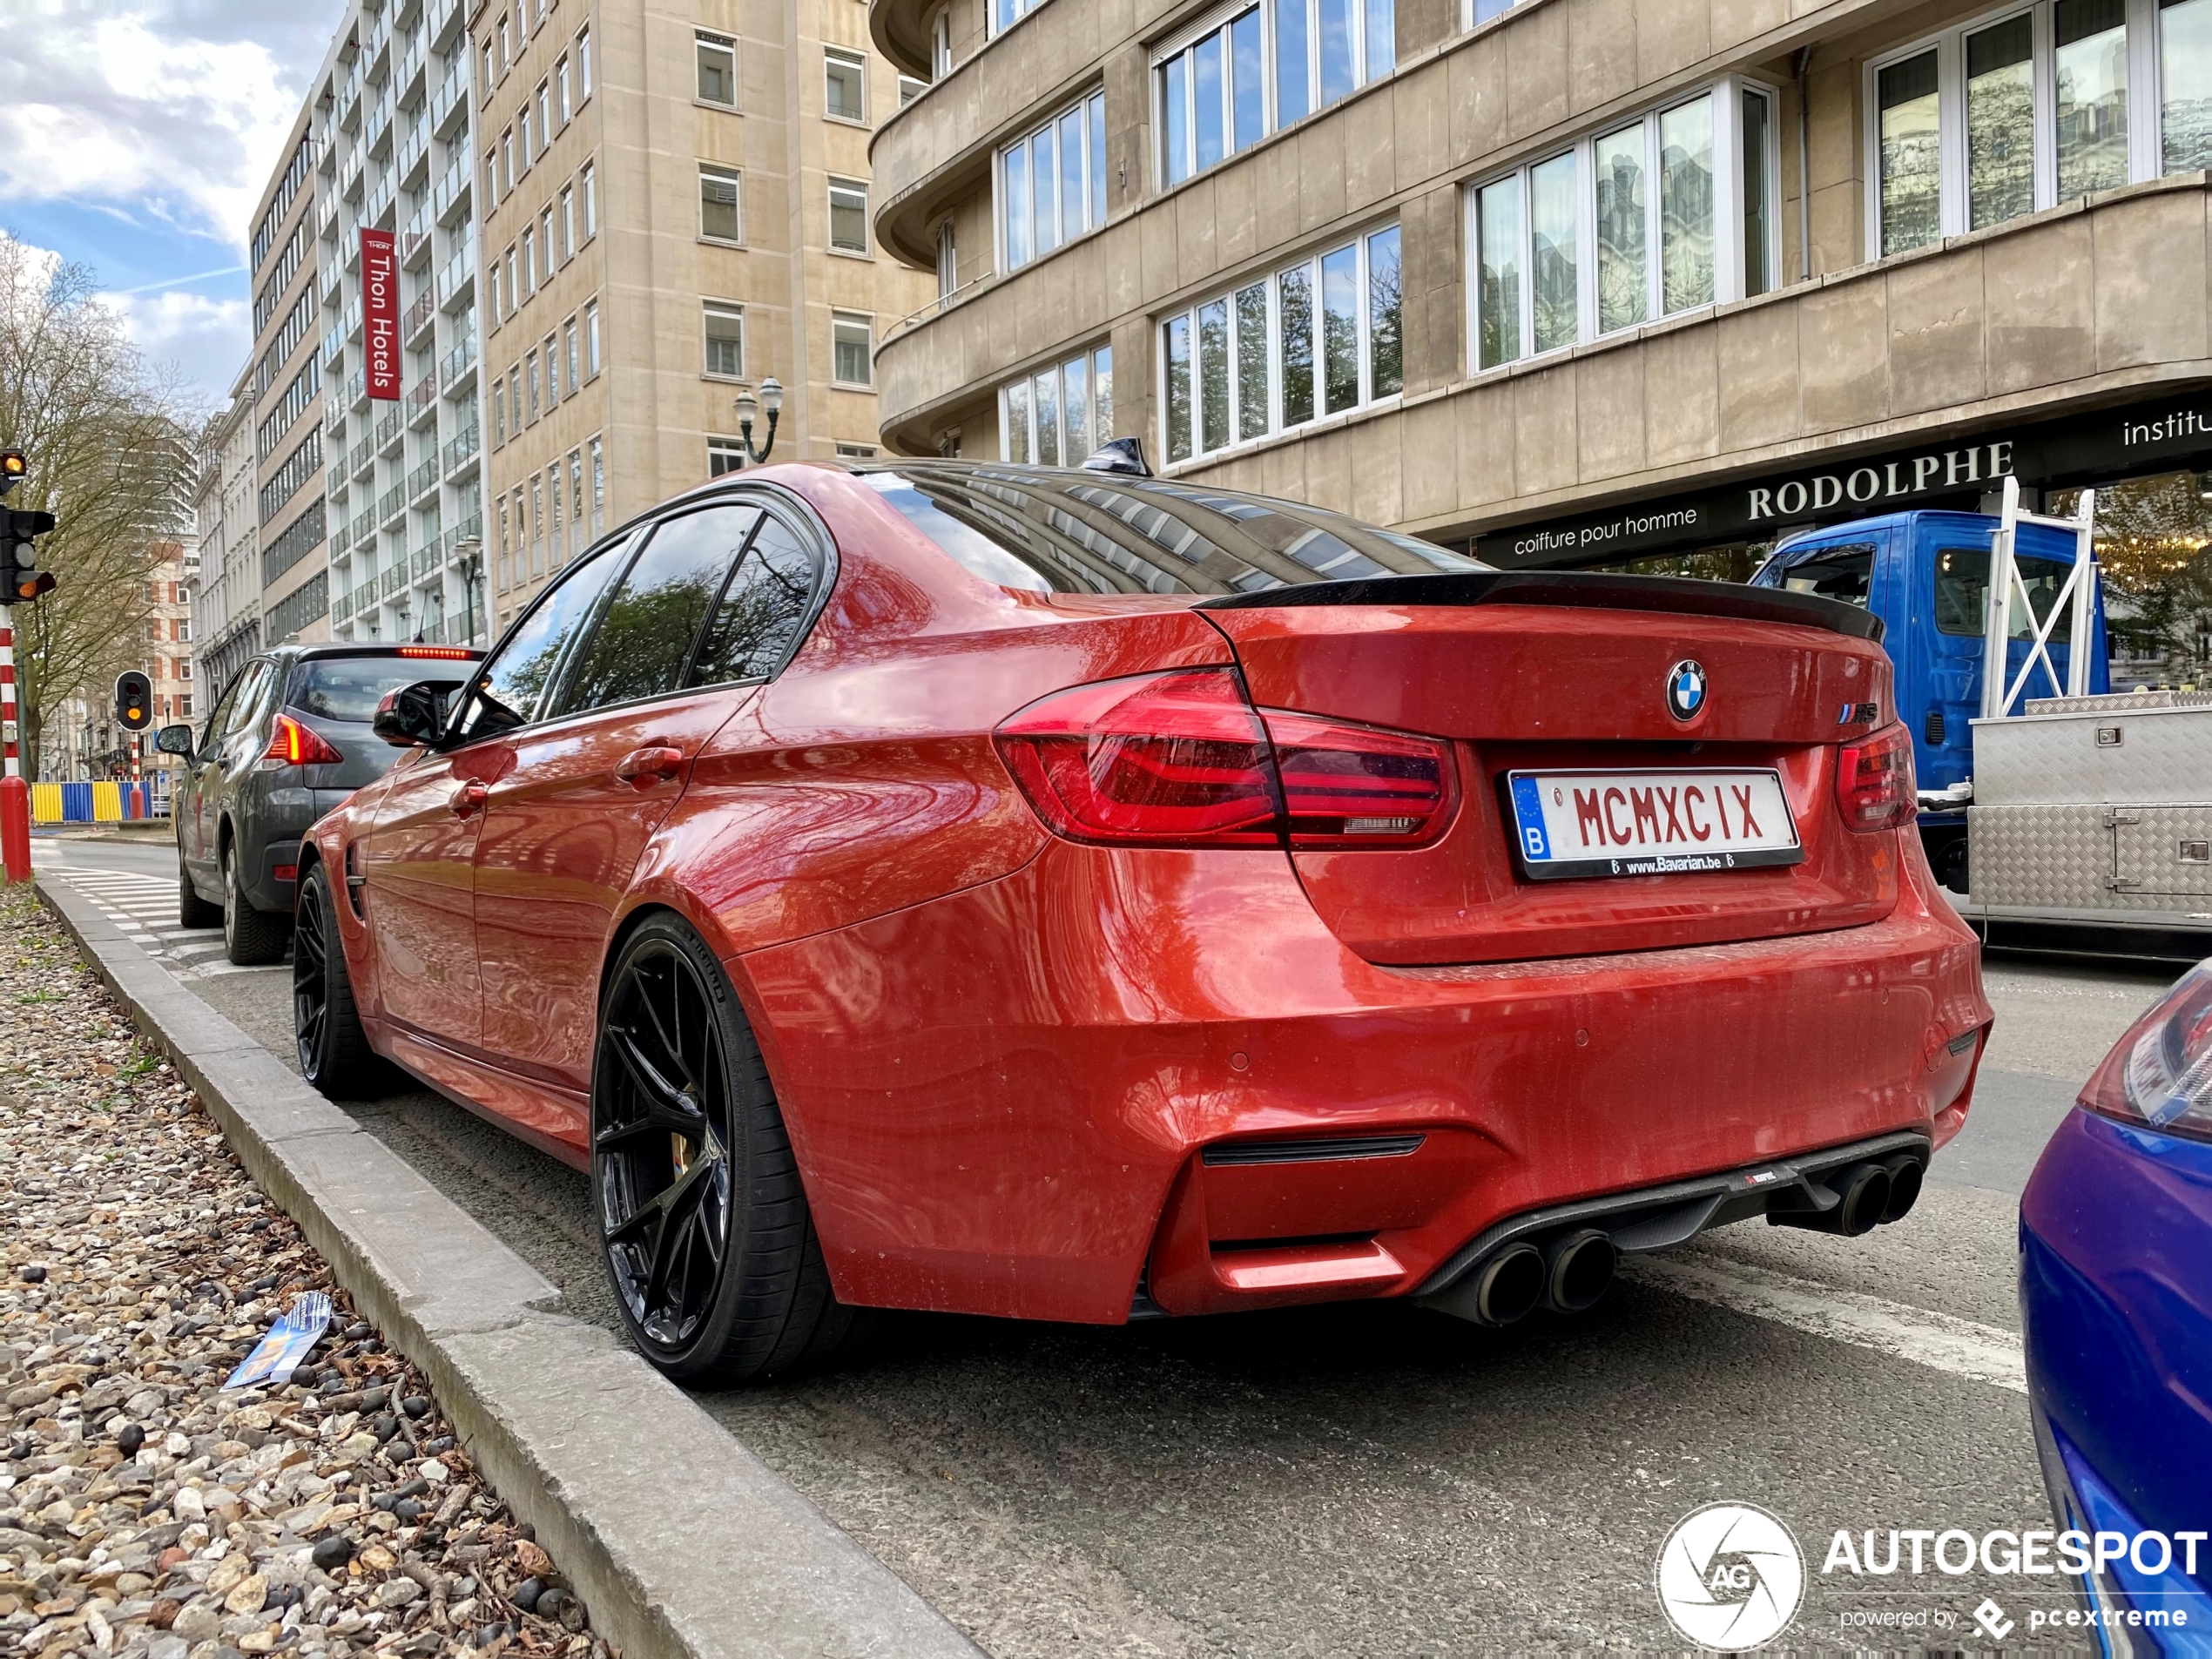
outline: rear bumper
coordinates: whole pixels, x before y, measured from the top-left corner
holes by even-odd
[[[1739,944],[1458,968],[1384,969],[1355,956],[1323,927],[1279,854],[1101,852],[1056,843],[1016,875],[846,929],[750,954],[732,963],[770,1062],[840,1297],[859,1303],[1112,1323],[1126,1318],[1146,1264],[1196,1238],[1203,1269],[1165,1306],[1180,1313],[1414,1291],[1489,1226],[1524,1212],[1910,1130],[1939,1147],[1962,1123],[1987,1009],[1973,936],[1916,875],[1888,919],[1857,928]],[[1278,1149],[1314,1136],[1367,1143],[1348,1157],[1302,1157]]]
[[[2027,1376],[2047,1484],[2062,1526],[2128,1532],[2212,1530],[2212,1144],[2140,1130],[2077,1109],[2051,1139],[2024,1194],[2021,1209],[2021,1294]],[[2121,1562],[2101,1592],[2146,1608],[2173,1601],[2175,1590],[2192,1587],[2199,1599],[2190,1622],[2201,1633],[2212,1632],[2212,1543],[2201,1548],[2190,1584],[2158,1584]]]
[[[296,869],[302,836],[316,820],[349,797],[351,790],[316,788],[288,784],[270,786],[239,815],[237,828],[246,897],[259,910],[288,914],[292,911],[296,884],[294,875],[281,873]]]

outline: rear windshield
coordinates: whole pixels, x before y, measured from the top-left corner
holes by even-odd
[[[464,680],[473,664],[459,658],[401,658],[381,656],[313,658],[296,665],[287,705],[317,718],[365,723],[371,721],[382,698],[390,691],[424,679]]]
[[[1398,574],[1462,573],[1491,568],[1430,543],[1325,511],[1270,498],[1114,475],[1018,468],[938,468],[916,460],[891,468],[858,469],[858,477],[947,554],[982,579],[1004,587],[1057,593],[1228,594]]]

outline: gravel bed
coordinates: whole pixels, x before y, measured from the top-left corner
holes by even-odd
[[[352,1308],[323,1262],[243,1171],[194,1095],[138,1036],[26,887],[0,890],[0,1655],[179,1659],[520,1652],[609,1658],[610,1651],[550,1559],[478,1475],[425,1382]],[[327,1334],[286,1386],[223,1391],[223,1381],[297,1294],[327,1291],[336,1310]]]

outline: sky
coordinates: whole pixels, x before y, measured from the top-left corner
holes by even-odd
[[[0,99],[0,226],[24,242],[89,265],[134,340],[152,360],[176,363],[210,410],[223,401],[251,349],[251,293],[246,266],[251,214],[343,9],[343,0],[0,0],[9,90]]]

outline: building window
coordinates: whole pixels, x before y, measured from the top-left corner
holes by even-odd
[[[1177,184],[1394,69],[1394,0],[1265,0],[1228,18],[1178,38],[1153,61],[1159,176],[1164,185]]]
[[[838,457],[853,460],[867,460],[876,458],[879,452],[875,446],[857,443],[840,442],[835,445],[835,453]]]
[[[861,55],[834,48],[826,48],[826,113],[831,118],[860,122],[866,120],[865,106],[866,61]]]
[[[867,188],[864,183],[832,179],[828,187],[831,248],[860,254],[867,253]]]
[[[1871,125],[1868,194],[1869,257],[1900,253],[2120,185],[2212,165],[2212,0],[2151,4],[2124,0],[2041,0],[2009,16],[1951,29],[1868,65]]]
[[[1402,390],[1402,270],[1399,228],[1393,224],[1166,318],[1160,331],[1165,455],[1170,462],[1191,459],[1394,395]]]
[[[595,173],[593,166],[588,164],[581,171],[579,180],[583,207],[583,239],[587,241],[596,233],[597,223]]]
[[[572,117],[572,91],[570,62],[564,56],[556,64],[554,73],[555,83],[557,87],[557,111],[560,125],[564,130]]]
[[[1045,0],[987,0],[987,19],[990,34],[994,37],[1043,3]]]
[[[519,155],[519,165],[518,175],[526,174],[533,164],[535,153],[532,139],[532,111],[529,103],[525,102],[521,110],[516,123]]]
[[[495,328],[503,320],[506,311],[503,291],[502,273],[501,266],[495,260],[490,270],[490,309],[492,324]]]
[[[496,210],[500,199],[498,164],[496,148],[488,145],[483,153],[483,163],[485,184],[485,203],[484,211],[487,216]]]
[[[595,537],[603,531],[605,512],[604,467],[601,439],[595,437],[590,441],[589,448],[590,460],[591,510],[590,530]]]
[[[1001,458],[1010,462],[1073,466],[1113,435],[1113,384],[1111,347],[1099,347],[1001,388]]]
[[[556,336],[550,334],[543,341],[542,348],[546,376],[546,406],[549,410],[559,402],[562,395]]]
[[[524,228],[520,239],[520,267],[526,282],[522,297],[533,297],[538,285],[538,272],[535,247],[535,233],[533,228]]]
[[[705,354],[705,374],[716,378],[738,378],[744,374],[744,320],[742,307],[718,301],[703,301]]]
[[[555,208],[550,205],[544,210],[540,226],[541,237],[542,280],[548,283],[552,280],[556,266],[556,248]]]
[[[509,377],[509,404],[512,418],[512,429],[518,435],[524,424],[524,407],[523,396],[523,368],[519,361],[511,368]]]
[[[513,130],[511,126],[502,132],[500,143],[504,192],[511,194],[517,172],[516,163]]]
[[[540,368],[536,353],[533,351],[526,355],[525,368],[528,389],[528,419],[534,423],[539,417],[541,408],[541,388]]]
[[[580,384],[580,357],[578,331],[576,320],[572,317],[566,323],[564,328],[564,342],[567,364],[567,382],[569,395],[574,395]]]
[[[596,377],[600,371],[601,362],[599,323],[597,301],[587,302],[583,311],[585,357],[588,378]]]
[[[740,202],[740,175],[737,170],[702,164],[699,167],[699,234],[706,239],[738,244],[744,240]]]
[[[504,443],[506,437],[506,402],[504,377],[494,381],[493,389],[494,417],[494,442],[495,447]]]
[[[738,439],[710,435],[707,442],[709,478],[717,477],[742,469],[745,464],[745,453]]]
[[[541,82],[536,91],[538,146],[541,153],[550,146],[554,132],[552,92],[550,80]]]
[[[904,108],[927,90],[930,83],[926,80],[903,74],[899,77],[898,83],[900,107]]]
[[[588,29],[577,35],[576,50],[579,73],[580,98],[588,99],[593,89],[591,39]]]
[[[1776,280],[1773,227],[1777,217],[1771,92],[1731,80],[1583,139],[1468,192],[1475,368],[1486,369],[1713,303],[1768,291]]]
[[[1001,152],[998,170],[1006,267],[1012,270],[1105,222],[1106,175],[1103,94],[1098,92],[1067,109]]]
[[[954,220],[948,217],[939,226],[936,239],[938,288],[941,299],[950,297],[959,287],[958,264]]]
[[[933,18],[931,27],[931,56],[933,78],[941,80],[953,69],[951,38],[950,6],[939,8]]]
[[[738,104],[734,42],[725,37],[700,32],[696,35],[697,94],[699,102],[733,110]]]
[[[573,258],[578,246],[576,219],[574,186],[564,186],[560,195],[560,209],[564,260]]]
[[[869,387],[872,383],[872,320],[864,316],[840,313],[833,314],[833,380],[837,384],[853,387]]]

